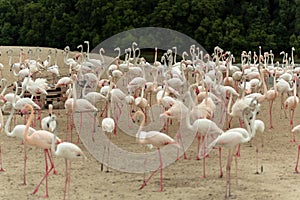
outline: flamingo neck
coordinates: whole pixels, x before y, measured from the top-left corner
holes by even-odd
[[[29,140],[28,131],[29,133],[29,128],[34,117],[34,111],[32,106],[30,106],[30,116],[26,124],[26,127],[24,132],[24,136],[25,142],[28,142]]]
[[[145,122],[145,116],[143,112],[139,111],[138,110],[136,114],[139,115],[143,116],[142,117],[142,120],[139,128],[136,134],[136,139],[139,139],[140,137],[141,130],[143,129]]]

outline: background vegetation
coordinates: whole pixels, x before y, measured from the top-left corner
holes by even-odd
[[[292,45],[296,49],[295,54],[300,53],[300,1],[296,0],[225,0],[155,0],[147,1],[125,0],[70,0],[66,1],[54,0],[0,0],[0,45],[22,45],[45,46],[63,48],[67,45],[74,49],[85,40],[90,40],[91,49],[104,40],[113,35],[129,29],[149,26],[169,28],[185,34],[196,40],[208,51],[212,52],[214,47],[218,45],[224,49],[232,51],[236,55],[240,55],[242,50],[258,52],[258,45],[262,46],[263,52],[272,49],[274,54],[278,56],[281,51],[290,52]]]

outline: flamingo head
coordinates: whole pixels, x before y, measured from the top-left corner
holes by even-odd
[[[33,109],[32,105],[28,104],[27,104],[22,108],[21,113],[24,114],[28,112],[26,111],[32,110],[33,110]]]
[[[1,98],[5,104],[7,101],[7,99],[2,95],[1,94]]]

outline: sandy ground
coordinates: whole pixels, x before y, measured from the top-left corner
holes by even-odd
[[[223,150],[222,161],[224,176],[219,179],[218,151],[213,149],[206,163],[207,168],[206,178],[202,178],[202,160],[195,160],[196,152],[196,139],[186,152],[189,160],[182,159],[163,169],[163,191],[159,193],[159,174],[153,176],[149,183],[143,190],[138,190],[143,181],[143,174],[121,172],[113,169],[109,173],[101,171],[101,163],[90,154],[82,143],[78,144],[86,154],[87,159],[76,160],[72,163],[71,180],[71,199],[179,199],[224,199],[225,191],[225,169],[227,150]],[[300,192],[298,188],[299,175],[295,173],[295,168],[298,142],[294,143],[289,143],[289,119],[285,118],[280,108],[279,97],[274,104],[274,129],[269,130],[268,102],[263,103],[258,118],[263,120],[266,125],[266,131],[261,135],[256,135],[259,142],[263,136],[265,142],[264,147],[263,160],[259,159],[259,167],[262,163],[264,171],[260,174],[256,174],[255,147],[247,143],[241,146],[241,156],[238,160],[238,178],[234,179],[235,166],[232,162],[232,194],[235,199],[299,199]],[[0,140],[2,147],[3,165],[6,171],[0,173],[0,199],[40,199],[45,192],[43,184],[36,195],[30,195],[43,175],[45,167],[43,151],[39,149],[28,147],[27,185],[23,185],[23,146],[19,139],[7,137],[4,132],[0,136]],[[55,165],[58,175],[51,174],[49,178],[49,199],[63,199],[65,163],[63,159],[54,156]],[[118,129],[117,136],[112,137],[113,144],[141,153],[143,148],[135,143],[135,139],[124,134]],[[8,62],[5,51],[8,47],[1,47],[2,54],[0,60],[5,66],[4,76],[10,81],[12,77],[8,69]],[[60,128],[59,135],[64,140],[66,117],[60,114],[59,119]],[[295,113],[295,124],[300,123],[299,106]],[[47,47],[41,55],[42,60],[46,58]],[[14,52],[14,61],[17,61],[18,47]],[[177,131],[174,124],[169,133],[173,134]],[[17,123],[24,123],[19,115]],[[47,116],[47,110],[43,110],[43,116]],[[58,62],[62,67],[62,56]],[[234,120],[234,126],[238,126],[238,122]],[[5,122],[9,115],[4,115]],[[300,137],[296,134],[297,142]],[[58,110],[54,110],[57,115]]]

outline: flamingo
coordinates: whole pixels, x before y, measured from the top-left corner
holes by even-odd
[[[295,142],[295,136],[293,132],[292,133],[293,126],[293,122],[295,109],[296,109],[299,102],[299,99],[296,94],[297,91],[296,90],[297,85],[296,80],[297,82],[297,77],[298,76],[294,75],[293,92],[293,96],[290,96],[285,100],[284,105],[284,111],[286,116],[286,110],[288,109],[290,113],[290,133],[291,139],[290,137],[290,142]]]
[[[24,140],[24,134],[26,126],[24,125],[16,125],[12,131],[10,133],[9,128],[9,127],[15,111],[15,97],[12,101],[11,111],[9,116],[7,120],[4,128],[5,132],[8,137],[15,137],[20,138],[23,142]],[[23,184],[25,185],[27,184],[26,179],[26,166],[27,156],[25,143],[23,143],[24,145],[24,163],[23,180]],[[30,127],[29,128],[29,135],[36,131],[34,128]]]
[[[105,101],[106,99],[106,97],[98,92],[93,92],[95,91],[88,92],[86,95],[86,89],[88,82],[86,82],[82,91],[82,97],[87,100],[92,104],[93,104],[95,107],[98,102]]]
[[[53,107],[51,103],[49,106],[49,116],[43,118],[42,121],[42,129],[45,130],[52,132],[56,129],[57,123],[57,119],[56,115],[52,114],[52,109]]]
[[[136,112],[132,117],[135,122],[138,115],[142,115],[142,120],[138,130],[136,134],[136,140],[141,144],[150,144],[156,147],[157,147],[160,163],[157,169],[151,174],[147,180],[146,179],[140,188],[141,189],[143,189],[154,174],[159,170],[160,170],[160,193],[163,189],[163,187],[162,183],[163,179],[162,175],[163,163],[160,151],[160,148],[167,145],[171,144],[176,146],[176,147],[180,148],[180,146],[174,139],[167,135],[161,132],[155,131],[147,131],[149,132],[142,131],[145,121],[145,114],[141,111],[136,111]]]
[[[195,120],[191,125],[190,122],[190,118],[188,115],[186,118],[187,127],[195,132],[197,133],[195,134],[199,134],[198,138],[201,138],[201,134],[202,135],[209,139],[209,140],[214,139],[218,136],[223,133],[223,130],[218,127],[214,122],[208,119],[202,118],[204,119],[199,119]],[[203,173],[202,178],[206,178],[205,171],[205,157],[203,157]],[[198,154],[200,150],[200,139],[198,139],[197,157],[195,158],[198,160],[200,159]],[[222,166],[220,165],[220,177],[224,176],[223,175],[222,170]],[[221,154],[220,155],[220,163],[221,165]],[[203,143],[205,142],[201,143],[204,145]],[[221,149],[220,152],[221,153]]]
[[[109,134],[109,136],[110,138],[112,133],[115,129],[115,122],[113,118],[112,119],[110,115],[111,113],[111,105],[110,101],[111,97],[110,98],[111,94],[109,91],[107,94],[108,103],[107,112],[107,117],[102,120],[102,131]],[[104,148],[106,149],[107,148],[108,156],[108,162],[109,160],[109,148],[110,142],[109,142],[107,147]],[[107,164],[107,171],[105,172],[109,172],[109,168],[108,170],[109,164]],[[103,168],[103,163],[101,166],[101,171]]]
[[[228,153],[226,169],[226,191],[225,198],[228,199],[230,198],[231,194],[230,174],[231,168],[231,163],[233,155],[232,152],[239,144],[249,142],[251,139],[253,135],[254,131],[253,123],[256,117],[259,107],[257,103],[252,114],[253,117],[251,121],[248,122],[248,120],[245,116],[245,112],[250,109],[247,108],[243,110],[243,116],[247,129],[247,130],[243,128],[236,128],[230,129],[225,132],[217,137],[213,142],[208,145],[208,149],[212,149],[215,145],[228,148]],[[203,157],[207,155],[210,151],[206,151],[204,155],[200,155]]]
[[[66,199],[67,192],[69,198],[67,199],[70,199],[70,177],[71,161],[75,159],[83,157],[86,158],[84,154],[80,148],[76,145],[72,143],[68,142],[60,142],[57,146],[56,151],[55,148],[55,144],[57,141],[57,135],[56,137],[57,131],[57,127],[55,127],[51,146],[51,149],[55,156],[61,157],[65,159],[66,171],[66,175],[64,193],[64,200]],[[52,120],[54,119],[52,118],[51,117],[47,123],[51,124],[53,122],[57,122]]]
[[[263,153],[263,149],[264,145],[263,138],[263,134],[265,129],[265,125],[263,121],[261,120],[255,119],[254,122],[254,130],[253,137],[257,134],[255,133],[259,133],[259,134],[261,138],[262,144],[261,143],[262,151],[262,155]],[[258,143],[256,139],[256,174],[259,174],[258,169]],[[261,174],[263,171],[263,166],[261,163]]]
[[[30,116],[27,122],[24,134],[25,144],[26,144],[40,148],[44,150],[46,169],[46,171],[44,176],[33,192],[32,194],[36,194],[40,186],[44,180],[45,178],[46,180],[46,190],[44,198],[45,197],[49,197],[48,192],[48,178],[49,174],[54,168],[54,164],[51,156],[49,152],[49,149],[53,146],[51,146],[54,135],[54,134],[44,130],[38,130],[34,132],[29,136],[28,134],[29,128],[34,116],[34,111],[32,105],[28,104],[26,104],[24,108],[20,111],[23,113],[30,111]],[[58,143],[62,141],[60,139],[56,137],[56,141],[57,139]],[[51,165],[49,169],[48,162],[48,158]]]
[[[73,98],[69,98],[70,96],[68,98],[66,102],[65,103],[66,113],[71,116],[75,113],[73,112],[78,112],[80,113],[80,117],[82,117],[82,112],[98,112],[98,109],[88,101],[85,99],[77,99],[76,89],[75,84],[77,83],[78,79],[76,74],[74,74],[73,77],[73,86],[72,90],[73,94]],[[95,131],[95,127],[96,119],[94,115],[94,125],[93,132]],[[82,120],[80,120],[80,129],[81,131],[82,125]],[[73,126],[73,122],[72,121],[71,127]],[[71,133],[71,141],[72,139],[72,132]],[[78,143],[79,141],[79,134],[78,136]],[[72,130],[72,128],[70,129]],[[78,132],[80,133],[80,131]]]
[[[184,155],[184,159],[188,159],[186,155],[185,149],[184,146],[181,135],[180,130],[180,120],[185,116],[188,114],[188,108],[184,105],[182,101],[176,100],[174,104],[167,110],[164,113],[160,114],[160,118],[162,117],[166,117],[172,119],[177,119],[178,121],[178,136],[177,134],[178,139],[181,143],[181,145],[183,149]],[[179,159],[179,158],[180,157],[176,158]]]

